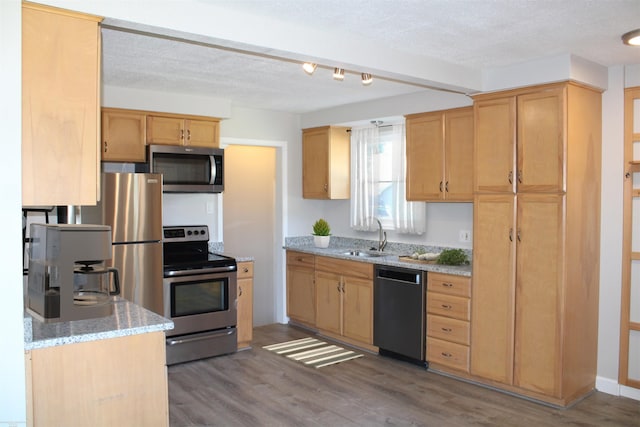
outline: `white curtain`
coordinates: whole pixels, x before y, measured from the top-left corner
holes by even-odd
[[[373,218],[375,214],[375,177],[377,176],[372,156],[373,151],[376,147],[378,139],[378,127],[367,127],[365,128],[353,128],[351,132],[351,156],[352,162],[351,181],[351,219],[350,224],[353,229],[360,231],[369,231],[373,222]]]
[[[392,125],[393,139],[393,157],[394,161],[393,168],[393,177],[395,189],[394,194],[397,198],[394,204],[395,212],[393,214],[396,232],[408,234],[423,234],[426,229],[426,204],[423,202],[407,202],[406,197],[406,148],[405,125]]]
[[[376,184],[380,175],[373,157],[379,147],[379,129],[376,127],[352,128],[351,137],[352,179],[350,228],[361,231],[370,231],[378,229],[375,220],[377,201]],[[392,125],[392,177],[394,190],[393,213],[393,226],[398,233],[415,234],[424,234],[426,227],[425,203],[420,202],[407,202],[405,180],[406,172],[405,124]]]

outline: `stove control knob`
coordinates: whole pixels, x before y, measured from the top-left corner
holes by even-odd
[[[205,230],[203,229],[199,232],[203,235],[205,235]]]
[[[190,230],[189,230],[187,231],[187,235],[190,235],[188,236],[192,235],[192,231]]]
[[[199,231],[197,230],[195,230],[193,231],[194,235],[198,235],[199,233]]]

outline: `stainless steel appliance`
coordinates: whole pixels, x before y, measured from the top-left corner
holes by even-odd
[[[164,184],[163,191],[177,193],[221,193],[224,189],[224,150],[216,148],[181,146],[151,145],[148,148],[148,172],[162,174]]]
[[[112,232],[113,249],[110,265],[118,269],[120,273],[121,294],[124,298],[159,314],[163,314],[162,285],[163,276],[162,267],[163,263],[162,252],[162,176],[157,174],[131,173],[103,173],[101,201],[94,207],[83,207],[81,211],[81,221],[110,225]]]
[[[426,299],[425,294],[426,273],[416,270],[388,266],[376,265],[374,283],[374,345],[379,347],[379,354],[398,358],[411,362],[426,365],[425,358],[425,333],[426,329],[425,312]]]
[[[113,309],[110,295],[119,294],[117,269],[105,268],[104,262],[111,257],[111,227],[99,225],[60,224],[56,225],[40,224],[31,224],[30,229],[31,240],[27,292],[27,311],[35,317],[44,322],[55,322],[81,320],[107,316],[111,315]],[[111,276],[114,280],[115,290],[111,291]]]
[[[208,248],[209,233],[206,225],[200,226],[172,226],[163,228],[164,244],[164,316],[174,321],[174,329],[166,332],[166,356],[168,365],[235,352],[237,348],[237,335],[236,331],[237,315],[237,265],[235,259],[220,255],[209,253]]]

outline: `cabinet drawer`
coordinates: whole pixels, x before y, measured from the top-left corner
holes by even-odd
[[[469,345],[470,341],[470,329],[469,322],[451,318],[433,315],[427,315],[427,334],[428,336],[458,343],[460,344]]]
[[[427,278],[427,289],[430,291],[438,292],[456,296],[469,297],[471,296],[471,278],[469,277],[437,273],[428,273]]]
[[[321,256],[317,256],[315,266],[316,270],[320,270],[342,274],[346,276],[368,279],[373,279],[373,264],[364,262],[352,261]]]
[[[315,256],[311,254],[293,251],[287,251],[287,265],[293,265],[297,266],[314,268],[315,264]]]
[[[427,361],[431,363],[435,363],[468,372],[469,370],[469,347],[464,345],[449,342],[433,338],[427,338],[426,350],[427,356]]]
[[[249,278],[253,277],[253,262],[239,262],[237,265],[237,277],[238,279]]]
[[[470,300],[467,298],[460,297],[441,294],[434,292],[427,292],[427,312],[430,314],[435,314],[452,318],[469,321],[470,319]]]

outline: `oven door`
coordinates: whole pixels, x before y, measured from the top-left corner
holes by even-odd
[[[236,308],[237,298],[237,272],[231,272],[181,276],[164,278],[164,316],[174,321],[174,330],[166,330],[167,337],[219,329],[236,326],[237,320],[237,312]]]

